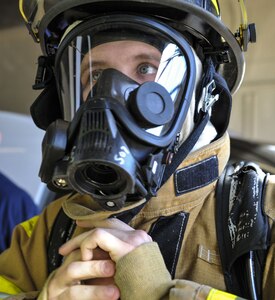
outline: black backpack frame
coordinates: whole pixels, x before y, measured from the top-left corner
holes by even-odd
[[[256,164],[248,162],[239,162],[226,167],[218,182],[216,192],[217,203],[216,206],[216,219],[217,237],[226,286],[228,291],[242,297],[253,300],[258,300],[262,299],[262,280],[268,248],[270,243],[270,230],[267,216],[264,211],[265,188],[268,176]]]

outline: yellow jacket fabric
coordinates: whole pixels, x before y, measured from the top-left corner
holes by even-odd
[[[120,289],[122,300],[148,299],[168,299],[172,300],[185,299],[221,299],[241,299],[236,296],[222,292],[226,290],[222,271],[216,234],[215,215],[215,192],[216,180],[207,185],[176,197],[173,175],[171,176],[155,197],[149,200],[138,214],[130,221],[129,225],[136,229],[141,229],[148,232],[154,223],[162,216],[170,216],[180,212],[188,213],[188,219],[183,238],[175,271],[175,279],[172,280],[170,275],[166,268],[156,242],[143,244],[130,253],[119,260],[116,267],[115,281]],[[47,300],[46,285],[47,277],[47,244],[52,227],[57,214],[62,206],[66,214],[74,220],[87,219],[94,221],[106,219],[114,213],[100,210],[90,197],[77,194],[72,196],[66,196],[50,204],[40,216],[18,226],[14,232],[10,248],[0,255],[0,292],[13,295],[10,299],[33,299],[39,295],[39,299]],[[182,168],[214,156],[218,158],[218,173],[221,174],[229,158],[229,138],[226,133],[222,138],[190,154],[178,168]],[[263,279],[263,299],[275,299],[275,232],[274,227],[271,236],[271,244],[268,254]],[[275,214],[275,176],[270,176],[266,189],[264,209],[272,226]],[[127,210],[141,203],[129,203],[121,210]],[[73,236],[80,234],[85,230],[77,227]]]

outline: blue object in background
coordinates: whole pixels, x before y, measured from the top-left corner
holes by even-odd
[[[0,174],[0,252],[4,251],[8,246],[9,248],[12,232],[16,225],[32,217],[38,213],[38,208],[29,194],[21,188],[15,184],[8,178],[1,173]]]

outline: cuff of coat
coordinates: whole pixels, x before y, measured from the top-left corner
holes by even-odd
[[[48,285],[51,279],[55,273],[55,271],[51,273],[47,279],[42,290],[37,299],[38,300],[47,300],[48,298]]]
[[[170,291],[170,298],[168,299],[180,299],[201,300],[210,300],[209,295],[211,294],[211,290],[212,288],[206,285],[202,285],[198,283],[192,281],[186,280],[174,280],[175,284],[173,288]]]
[[[213,288],[209,286],[200,284],[192,281],[180,279],[174,279],[174,287],[170,288],[169,297],[164,299],[175,300],[187,299],[192,300],[245,300],[245,299],[229,293],[219,290]]]
[[[149,243],[144,243],[120,259],[117,263],[116,268],[115,281],[120,290],[121,300],[129,300],[127,299],[136,300],[144,299],[157,300],[164,296],[172,286],[171,276],[166,267],[164,261],[156,242],[151,242]]]

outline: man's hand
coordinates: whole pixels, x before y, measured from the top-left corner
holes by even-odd
[[[48,286],[48,299],[52,300],[61,299],[67,300],[74,299],[80,299],[84,300],[87,299],[91,300],[92,299],[96,300],[107,299],[114,300],[119,299],[119,289],[115,286],[113,278],[115,271],[115,264],[111,260],[108,254],[100,249],[94,249],[94,256],[93,260],[87,261],[83,261],[81,258],[81,251],[78,249],[69,254],[64,262],[51,279]]]
[[[90,225],[88,221],[78,221],[77,225],[81,227],[97,227],[74,238],[63,245],[60,249],[60,254],[67,257],[65,262],[56,272],[50,282],[48,290],[49,299],[87,299],[92,300],[107,299],[114,300],[120,297],[119,289],[115,286],[113,278],[115,271],[115,262],[141,244],[152,241],[150,236],[142,230],[135,230],[126,224],[116,219],[110,219],[105,221]]]

